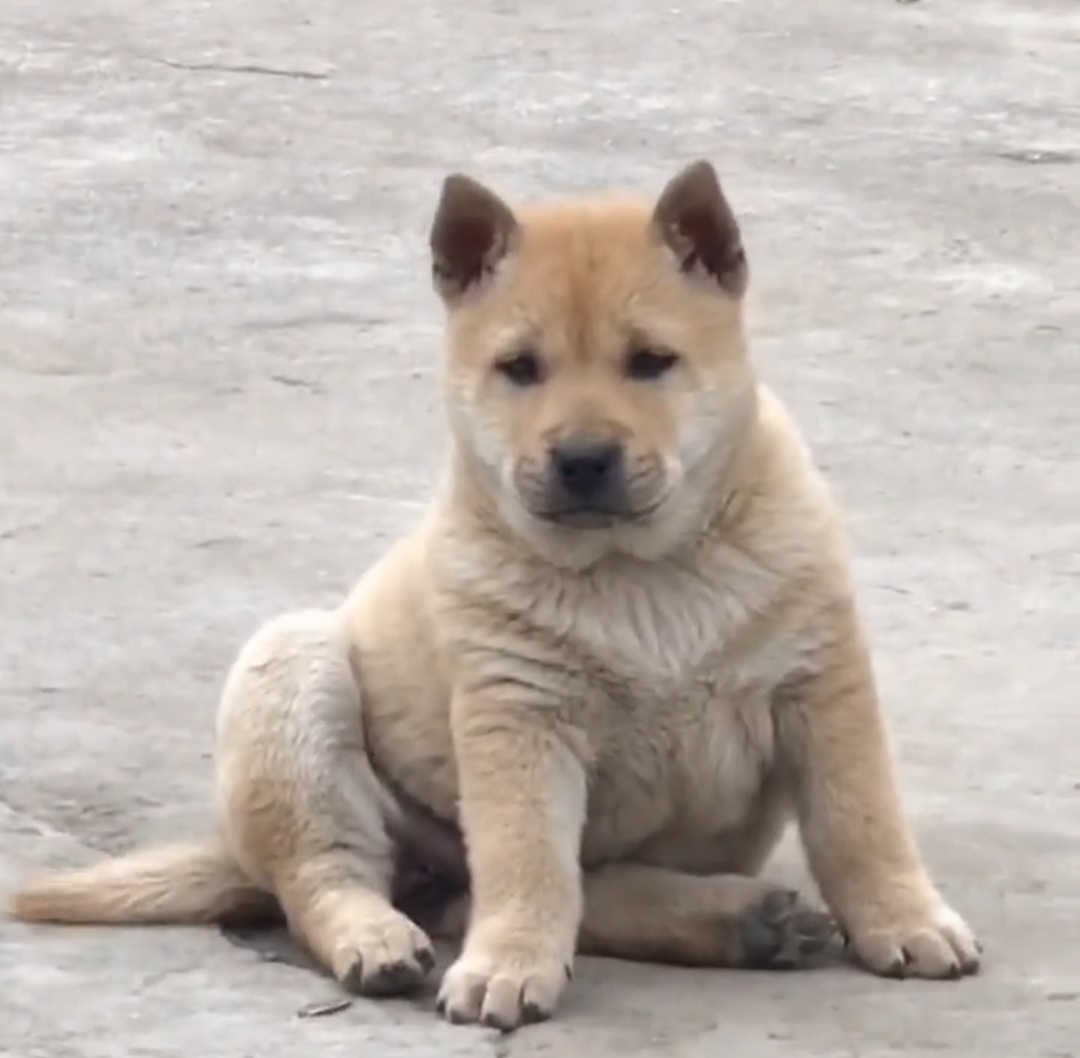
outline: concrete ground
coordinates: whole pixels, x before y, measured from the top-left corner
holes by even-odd
[[[984,973],[963,983],[888,982],[841,965],[797,975],[689,971],[584,959],[557,1021],[510,1036],[440,1024],[429,992],[418,1001],[358,1002],[335,1014],[300,1019],[298,1008],[339,994],[270,936],[234,942],[211,929],[35,929],[0,920],[0,1054],[22,1058],[538,1055],[952,1055],[1051,1058],[1080,1055],[1080,347],[1080,10],[1075,1],[685,0],[673,4],[403,0],[387,6],[336,1],[4,0],[0,23],[0,886],[39,864],[76,864],[138,842],[202,831],[210,811],[212,712],[231,655],[258,621],[283,609],[331,602],[420,512],[440,461],[442,429],[435,388],[440,311],[429,289],[425,233],[443,173],[463,167],[514,198],[615,184],[655,190],[686,160],[712,157],[742,218],[754,276],[753,335],[762,372],[793,406],[851,514],[857,570],[911,814],[936,877],[987,942]],[[770,869],[797,878],[804,870],[791,842]]]

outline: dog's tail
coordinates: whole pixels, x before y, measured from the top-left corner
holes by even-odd
[[[167,846],[138,851],[75,871],[52,873],[31,881],[11,897],[11,914],[23,920],[75,923],[208,923],[262,918],[273,914],[277,904],[268,892],[253,884],[220,841],[212,840],[203,843]]]

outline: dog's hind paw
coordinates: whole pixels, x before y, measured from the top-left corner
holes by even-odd
[[[795,969],[807,965],[833,942],[840,939],[839,927],[831,915],[803,904],[795,891],[778,888],[767,891],[760,899],[743,910],[738,919],[739,957],[736,964],[748,968]]]

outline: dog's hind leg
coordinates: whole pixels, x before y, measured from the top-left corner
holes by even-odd
[[[762,878],[738,874],[695,875],[642,864],[618,863],[589,872],[585,880],[585,909],[578,939],[578,951],[582,953],[665,963],[721,967],[790,969],[804,966],[839,936],[831,916],[806,906],[792,890],[782,888]]]
[[[735,874],[696,875],[637,863],[616,863],[586,872],[584,879],[584,912],[577,939],[578,953],[667,964],[717,967],[790,969],[806,966],[840,937],[832,916],[803,904],[796,893],[757,877]],[[469,915],[468,893],[451,896],[433,917],[428,927],[434,936],[452,938],[463,934]]]
[[[277,895],[292,930],[347,989],[367,994],[391,994],[406,991],[420,982],[435,962],[427,935],[389,902],[395,851],[387,826],[396,811],[394,801],[372,769],[364,745],[362,692],[350,661],[348,642],[335,614],[327,612],[304,612],[277,619],[258,632],[242,651],[227,679],[218,720],[220,803],[223,827],[235,856],[252,878]]]

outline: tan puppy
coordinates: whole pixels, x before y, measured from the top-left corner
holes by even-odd
[[[448,307],[445,396],[452,443],[446,479],[424,522],[365,575],[340,610],[287,615],[261,630],[243,649],[225,684],[218,725],[219,835],[203,845],[152,850],[37,882],[15,897],[14,913],[26,919],[117,922],[207,921],[281,905],[292,929],[348,988],[375,995],[413,988],[433,965],[429,937],[401,909],[433,878],[436,890],[469,885],[471,900],[462,953],[443,978],[438,1003],[448,1018],[510,1027],[553,1012],[577,951],[719,966],[794,966],[827,943],[833,923],[755,875],[793,814],[819,889],[862,963],[879,974],[951,978],[977,969],[977,941],[931,883],[904,820],[866,643],[857,615],[841,522],[798,434],[775,397],[756,383],[746,352],[740,304],[748,275],[737,225],[708,162],[695,163],[674,178],[654,205],[602,199],[514,213],[492,193],[462,175],[446,179],[431,234],[436,284]]]

